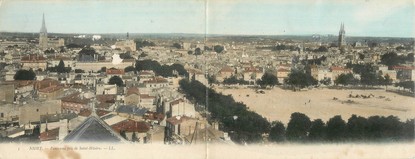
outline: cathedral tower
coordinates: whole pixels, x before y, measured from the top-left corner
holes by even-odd
[[[346,45],[345,36],[344,24],[342,23],[341,22],[340,32],[339,30],[338,44],[339,48],[344,47]]]
[[[47,49],[48,47],[48,42],[47,31],[45,23],[45,18],[43,13],[43,18],[42,25],[40,30],[39,39],[39,47],[43,50]]]

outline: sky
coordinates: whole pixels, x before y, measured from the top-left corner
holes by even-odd
[[[41,25],[43,12],[45,15],[48,32],[61,33],[174,33],[219,34],[246,35],[301,35],[320,34],[325,35],[330,34],[337,35],[342,21],[345,25],[346,35],[351,36],[415,37],[415,1],[409,0],[305,0],[133,0],[90,0],[86,1],[78,0],[0,0],[0,31],[17,32],[39,32]]]

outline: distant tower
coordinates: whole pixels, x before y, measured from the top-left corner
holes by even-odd
[[[339,30],[338,44],[339,48],[344,47],[346,45],[345,36],[344,24],[342,23],[341,22],[340,32]]]
[[[129,38],[129,32],[127,32],[127,41]]]
[[[48,45],[47,28],[46,30],[45,20],[44,13],[43,16],[42,26],[40,30],[39,39],[39,47],[43,50],[47,49]]]

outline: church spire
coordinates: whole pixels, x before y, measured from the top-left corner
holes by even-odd
[[[42,28],[41,26],[40,34],[41,33],[47,33],[47,31],[45,21],[45,17],[43,12]]]

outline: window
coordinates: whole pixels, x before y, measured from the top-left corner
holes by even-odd
[[[36,109],[37,112],[39,112],[39,109]]]
[[[0,116],[2,119],[4,117],[4,113],[1,113]]]

